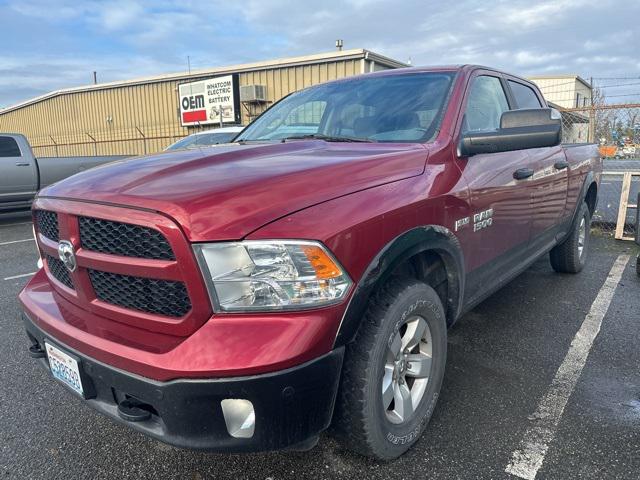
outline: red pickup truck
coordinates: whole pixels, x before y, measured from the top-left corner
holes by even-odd
[[[268,109],[230,144],[121,161],[73,176],[40,192],[33,205],[35,232],[43,266],[20,293],[31,352],[63,384],[97,410],[148,435],[177,446],[214,451],[244,451],[311,448],[329,424],[348,448],[379,459],[396,458],[421,436],[436,405],[445,369],[448,326],[548,252],[555,271],[577,273],[588,258],[590,221],[595,208],[602,165],[596,145],[561,146],[561,121],[532,83],[479,65],[385,71],[322,84],[292,94]]]

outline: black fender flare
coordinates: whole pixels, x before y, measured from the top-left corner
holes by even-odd
[[[586,176],[584,181],[579,195],[577,198],[576,205],[572,217],[571,225],[573,226],[576,220],[576,218],[583,202],[585,201],[588,190],[595,181],[595,177],[593,171],[589,171]],[[596,206],[597,204],[597,198],[596,200]]]
[[[445,310],[447,314],[447,322],[450,326],[458,317],[462,308],[465,276],[464,259],[461,246],[457,238],[451,231],[444,227],[436,225],[429,225],[414,228],[401,234],[385,245],[370,263],[355,288],[341,322],[335,341],[334,349],[352,341],[356,334],[366,309],[371,294],[384,283],[398,265],[419,253],[427,251],[433,251],[439,254],[444,261],[449,283],[449,293]]]

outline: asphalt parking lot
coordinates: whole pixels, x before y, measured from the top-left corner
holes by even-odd
[[[52,379],[28,355],[16,296],[35,268],[36,256],[28,215],[0,218],[0,477],[8,479],[108,478],[191,479],[377,478],[382,479],[447,478],[515,478],[506,472],[515,452],[534,444],[542,424],[545,448],[536,478],[639,479],[640,461],[640,279],[635,275],[635,244],[617,242],[606,237],[594,237],[589,265],[579,276],[554,274],[546,257],[460,320],[449,332],[449,360],[441,397],[425,436],[403,457],[392,463],[376,463],[343,451],[327,434],[313,451],[241,455],[195,453],[169,447],[115,424],[91,410]],[[575,350],[588,354],[583,370],[572,371],[578,383],[566,386],[560,374],[565,365],[576,366],[569,354]],[[573,340],[588,322],[596,322],[598,313],[604,314],[592,345]],[[568,403],[550,414],[543,408],[547,400],[558,408],[557,393],[564,392]],[[557,416],[557,422],[549,422],[540,412]],[[620,265],[619,279],[607,276]],[[611,298],[603,310],[602,294]]]

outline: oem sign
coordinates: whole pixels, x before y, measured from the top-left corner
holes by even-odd
[[[227,123],[239,123],[239,101],[237,75],[228,75],[179,85],[179,98],[181,125],[185,126]]]

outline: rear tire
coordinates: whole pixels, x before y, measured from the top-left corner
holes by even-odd
[[[376,459],[389,460],[396,458],[409,449],[419,438],[431,417],[440,392],[446,361],[446,323],[444,310],[439,297],[431,287],[414,279],[394,278],[374,295],[354,341],[347,349],[334,425],[338,438],[346,448]]]
[[[553,268],[556,272],[563,273],[579,273],[584,267],[588,257],[590,242],[590,235],[591,215],[588,207],[585,201],[581,206],[572,230],[563,242],[555,247],[550,252],[550,261]]]

